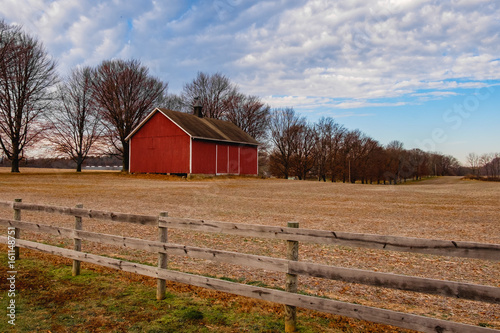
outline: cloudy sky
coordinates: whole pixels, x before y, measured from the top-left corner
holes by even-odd
[[[257,95],[274,107],[291,107],[314,123],[322,116],[332,117],[350,129],[359,129],[384,144],[394,140],[402,141],[406,147],[451,154],[464,162],[468,153],[500,152],[500,3],[496,1],[475,0],[421,1],[398,0],[300,1],[202,0],[198,1],[102,0],[91,1],[71,0],[0,0],[0,15],[9,23],[22,25],[29,32],[38,36],[52,56],[58,60],[60,74],[65,75],[72,68],[79,65],[96,65],[109,58],[138,59],[149,67],[152,74],[169,83],[169,92],[176,93],[200,71],[225,74],[247,94]]]

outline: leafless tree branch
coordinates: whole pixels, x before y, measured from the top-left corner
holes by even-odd
[[[24,149],[39,139],[44,128],[38,121],[43,113],[50,109],[50,105],[54,96],[52,88],[57,83],[56,64],[48,55],[42,44],[35,38],[23,32],[21,28],[9,26],[2,21],[0,25],[0,145],[8,159],[12,161],[12,172],[19,172],[19,163],[23,156]]]
[[[149,75],[149,70],[137,60],[108,60],[102,62],[94,71],[92,85],[94,98],[100,110],[100,115],[109,130],[111,143],[116,149],[122,159],[124,172],[129,170],[129,145],[125,139],[150,111],[160,103],[168,85],[160,80]]]
[[[57,95],[58,99],[56,106],[48,116],[48,120],[50,125],[50,129],[47,133],[46,138],[55,145],[57,151],[71,158],[77,165],[76,172],[81,172],[82,164],[90,153],[97,153],[97,149],[96,145],[102,140],[104,128],[100,120],[98,113],[98,108],[93,98],[91,86],[92,78],[92,69],[89,67],[80,68],[74,69],[68,79],[58,87]]]

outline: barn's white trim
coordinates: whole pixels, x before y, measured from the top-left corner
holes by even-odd
[[[132,149],[132,141],[130,138],[129,145],[129,155],[128,172],[130,173],[132,168],[131,167],[132,155],[131,157]]]
[[[192,144],[193,139],[191,137],[190,140],[190,149],[189,166],[189,173],[192,174],[192,159],[193,161],[192,156],[193,156],[192,151]]]

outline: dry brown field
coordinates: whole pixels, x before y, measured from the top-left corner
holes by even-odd
[[[183,179],[159,175],[128,175],[116,172],[84,172],[80,174],[70,171],[35,169],[21,169],[21,174],[10,174],[6,168],[0,168],[0,200],[5,201],[22,198],[23,202],[65,206],[73,206],[81,202],[86,208],[138,214],[156,215],[163,211],[168,212],[169,216],[266,225],[285,226],[288,221],[298,221],[301,228],[490,243],[500,244],[500,183],[461,180],[457,177],[442,177],[394,186],[386,185],[369,185],[271,179],[237,178]],[[500,287],[500,262],[321,245],[300,244],[300,260],[348,267]],[[452,299],[442,297],[319,279],[299,277],[299,290],[339,300],[493,328],[500,329],[500,305]],[[169,242],[285,258],[285,242],[278,241],[169,230]],[[169,257],[169,267],[179,270],[235,279],[245,282],[259,281],[269,286],[284,287],[283,274],[180,257]],[[149,239],[157,239],[157,230],[154,228],[85,219],[83,225],[85,230]],[[152,255],[84,242],[83,251],[154,263],[158,260]],[[74,222],[68,217],[23,212],[23,219],[54,225],[72,227]],[[29,239],[46,241],[71,248],[73,241],[40,234],[22,234]],[[12,211],[0,209],[1,217],[11,217]]]

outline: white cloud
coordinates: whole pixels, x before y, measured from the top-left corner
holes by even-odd
[[[71,67],[82,64],[95,65],[103,60],[117,56],[127,46],[128,28],[128,20],[135,15],[139,15],[150,6],[145,2],[137,3],[129,1],[103,1],[89,2],[74,0],[36,0],[16,1],[15,7],[12,5],[13,1],[7,0],[8,6],[0,8],[0,15],[4,16],[8,21],[21,23],[30,33],[36,34],[45,45],[51,54],[58,59],[61,73],[67,73]]]
[[[392,107],[405,105],[405,102],[383,102],[364,99],[355,99],[340,100],[332,98],[308,96],[266,96],[262,98],[263,102],[278,108],[282,108],[293,107],[302,112],[310,112],[315,110],[336,109],[349,109],[369,107],[383,107],[390,106]],[[343,113],[341,117],[356,116],[364,116],[371,115],[373,114]]]
[[[66,72],[72,67],[82,64],[94,65],[105,59],[116,57],[137,58],[151,66],[151,73],[169,82],[171,87],[178,90],[199,71],[213,72],[220,71],[232,78],[247,94],[293,96],[289,101],[301,106],[303,101],[322,103],[323,99],[352,100],[338,104],[344,107],[366,104],[368,100],[406,96],[423,97],[415,94],[422,90],[444,91],[474,85],[477,81],[499,79],[500,63],[497,59],[500,52],[500,5],[495,2],[457,0],[448,2],[424,1],[334,1],[311,0],[305,3],[298,0],[265,1],[229,0],[210,2],[166,2],[154,0],[137,2],[124,0],[87,2],[72,0],[3,0],[0,12],[8,21],[22,24],[30,31],[37,34],[59,62],[61,72]]]
[[[249,52],[235,62],[245,73],[252,69],[254,78],[245,88],[259,93],[270,91],[282,95],[297,95],[352,98],[375,98],[400,96],[422,89],[446,88],[449,84],[446,80],[467,78],[477,80],[498,78],[498,62],[492,62],[493,54],[498,54],[500,42],[497,32],[500,24],[495,18],[500,15],[497,6],[484,2],[482,6],[471,7],[467,4],[444,5],[429,2],[400,4],[389,4],[371,3],[358,8],[348,1],[341,4],[311,1],[305,6],[284,12],[279,18],[280,23],[277,29],[262,27],[258,30],[251,28],[247,38],[258,38],[258,48],[249,47]],[[467,85],[459,79],[457,86]],[[472,52],[480,52],[479,56],[472,56]]]

